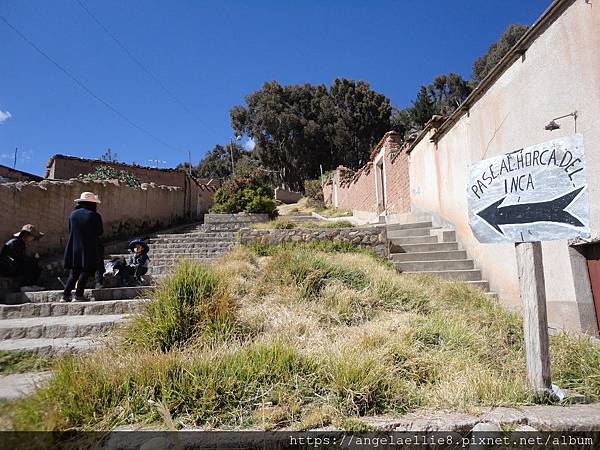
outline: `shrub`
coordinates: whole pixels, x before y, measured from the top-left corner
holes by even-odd
[[[321,184],[319,180],[304,180],[304,186],[305,194],[309,201],[308,202],[309,206],[314,207],[324,207],[324,201],[322,188]]]
[[[87,174],[80,174],[78,178],[85,181],[117,180],[121,183],[131,187],[141,187],[141,182],[135,175],[123,170],[118,170],[110,166],[98,166],[95,171]]]
[[[221,188],[216,191],[213,198],[215,203],[209,211],[215,213],[237,213],[241,212],[256,213],[265,213],[272,217],[277,217],[277,206],[274,197],[274,192],[271,186],[264,170],[258,169],[251,173],[244,175],[237,176],[226,181]]]
[[[134,318],[124,332],[126,341],[138,347],[166,351],[184,344],[197,334],[206,333],[221,335],[230,332],[234,323],[234,304],[227,291],[225,283],[217,273],[202,265],[188,261],[184,262],[176,268],[175,272],[164,280],[153,294],[152,301],[146,305],[142,313]]]

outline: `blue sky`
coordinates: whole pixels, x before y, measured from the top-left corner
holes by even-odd
[[[22,40],[11,28],[0,19],[0,164],[12,166],[14,148],[19,147],[18,169],[42,174],[48,157],[57,153],[97,158],[109,147],[122,161],[149,165],[148,160],[164,160],[167,167],[186,161],[190,150],[194,164],[217,143],[226,143],[231,137],[228,110],[268,79],[284,83],[331,83],[337,76],[366,80],[376,90],[388,96],[396,107],[408,105],[421,84],[428,83],[435,75],[453,71],[469,78],[473,60],[484,53],[510,23],[532,24],[549,5],[551,0],[428,0],[390,0],[220,1],[80,0],[173,95],[169,95],[116,44],[75,0],[3,0],[0,4],[0,15],[119,113],[158,139],[142,132],[102,104]]]

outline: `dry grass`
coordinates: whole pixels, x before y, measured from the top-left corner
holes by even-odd
[[[476,405],[517,405],[533,401],[525,386],[523,343],[520,319],[472,288],[423,276],[399,276],[393,269],[366,254],[324,252],[307,246],[273,248],[266,254],[251,248],[237,248],[210,269],[187,263],[158,291],[153,305],[124,331],[121,344],[89,356],[75,356],[60,361],[48,386],[15,405],[13,419],[17,429],[104,429],[131,423],[162,424],[166,413],[177,427],[259,428],[266,429],[285,427],[300,429],[331,424],[353,429],[356,417],[374,414],[400,414],[414,408],[467,409]],[[585,340],[577,340],[565,335],[553,339],[552,352],[557,381],[600,401],[600,350]],[[185,321],[185,333],[175,334],[173,316]],[[194,320],[182,318],[181,302],[193,313]]]

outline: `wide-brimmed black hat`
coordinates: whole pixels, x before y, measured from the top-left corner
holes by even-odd
[[[143,248],[144,253],[149,251],[149,247],[147,243],[143,240],[141,238],[137,238],[129,242],[129,250],[133,250],[136,245],[141,245]]]

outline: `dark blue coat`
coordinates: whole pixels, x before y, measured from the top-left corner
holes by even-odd
[[[96,212],[82,207],[78,207],[69,215],[69,239],[65,250],[64,267],[68,269],[80,269],[89,273],[93,272],[98,269],[99,257],[99,238],[103,232],[103,226],[101,216]]]

